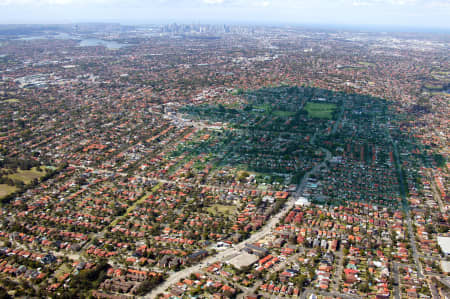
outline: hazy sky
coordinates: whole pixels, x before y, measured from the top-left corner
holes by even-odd
[[[420,28],[450,28],[450,0],[0,0],[0,23],[62,23],[92,21],[110,21],[126,23],[187,22],[207,22],[284,23],[312,24],[377,25],[390,25]]]

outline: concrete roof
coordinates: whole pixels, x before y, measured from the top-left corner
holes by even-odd
[[[446,237],[438,236],[437,239],[439,245],[444,254],[449,255],[450,253],[450,237]]]
[[[307,198],[303,197],[299,197],[295,203],[296,206],[309,206],[310,204],[309,200]]]
[[[238,269],[239,269],[253,265],[255,262],[259,260],[259,257],[255,255],[247,253],[248,252],[242,252],[241,254],[233,258],[229,261],[229,263]]]
[[[448,261],[442,260],[441,263],[441,267],[443,272],[446,273],[450,273],[450,262]]]

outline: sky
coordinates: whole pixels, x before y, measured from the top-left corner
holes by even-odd
[[[172,22],[209,23],[249,23],[266,24],[359,25],[397,27],[450,29],[450,0],[0,0],[0,23],[7,24],[13,24],[93,22],[117,22],[129,24],[148,24]]]

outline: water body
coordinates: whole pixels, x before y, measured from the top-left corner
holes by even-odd
[[[128,45],[124,44],[122,44],[114,41],[100,40],[102,39],[92,38],[87,38],[89,39],[84,39],[80,41],[79,45],[80,47],[99,46],[104,46],[109,49],[119,49]]]
[[[79,45],[77,45],[81,47],[98,46],[103,46],[107,48],[112,50],[119,49],[128,45],[122,44],[115,41],[111,41],[94,38],[83,38],[65,33],[60,33],[55,35],[46,35],[24,36],[16,39],[19,40],[26,40],[49,39],[69,39],[80,40]]]

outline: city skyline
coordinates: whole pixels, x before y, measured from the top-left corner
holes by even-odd
[[[148,2],[137,0],[124,2],[116,0],[98,0],[92,1],[73,0],[0,0],[2,24],[59,23],[86,22],[119,22],[129,24],[145,24],[167,22],[219,23],[224,22],[233,23],[327,25],[350,26],[375,26],[426,29],[430,28],[443,29],[450,29],[450,2],[443,0],[424,1],[420,0],[341,0],[337,1],[323,0],[313,2],[300,0],[275,1],[267,0],[205,0],[187,1],[161,0]]]

